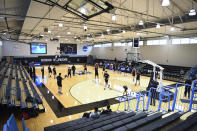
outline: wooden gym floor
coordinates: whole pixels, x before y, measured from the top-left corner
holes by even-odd
[[[134,82],[131,74],[126,75],[123,73],[114,72],[110,70],[107,70],[110,76],[109,80],[110,86],[112,90],[108,89],[104,90],[104,81],[101,67],[99,70],[99,80],[94,80],[94,67],[90,66],[87,67],[91,74],[79,75],[72,76],[72,78],[65,78],[62,83],[63,87],[62,88],[63,94],[58,94],[57,80],[52,76],[50,79],[48,76],[48,66],[45,66],[45,77],[42,81],[41,76],[41,67],[36,67],[36,74],[45,85],[48,89],[61,103],[65,108],[71,107],[84,104],[102,100],[115,97],[122,95],[123,90],[122,86],[124,85],[128,86],[130,90],[134,91],[138,91],[142,89],[145,90],[148,85],[150,77],[141,76],[141,82],[139,86],[135,86],[135,82]],[[32,131],[42,131],[45,127],[53,125],[60,123],[69,121],[80,118],[80,117],[84,113],[80,113],[63,117],[57,118],[54,113],[45,99],[43,99],[43,103],[46,109],[46,113],[40,113],[38,117],[32,118],[28,120],[25,120],[26,126]],[[73,65],[60,65],[56,67],[57,74],[62,73],[62,77],[67,73],[68,67],[70,67]],[[124,111],[124,103],[119,104],[115,104],[111,106],[112,110],[115,111],[120,110]],[[175,82],[163,80],[163,85],[170,85],[175,83]],[[76,71],[80,71],[83,70],[83,65],[76,65]],[[17,123],[20,129],[22,129],[22,125],[21,120],[17,120]],[[37,92],[41,94],[37,86],[36,88]],[[158,106],[152,107],[151,105],[152,110]],[[156,105],[158,105],[158,101],[156,101]],[[0,127],[2,130],[2,123]],[[131,109],[134,110],[136,109]]]

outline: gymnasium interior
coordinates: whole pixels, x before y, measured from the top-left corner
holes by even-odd
[[[197,126],[197,17],[196,13],[197,7],[197,0],[0,0],[0,130],[5,131],[117,131],[197,131]]]

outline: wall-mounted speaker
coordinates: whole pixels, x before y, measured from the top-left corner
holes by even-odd
[[[44,28],[44,32],[48,32],[48,28]]]

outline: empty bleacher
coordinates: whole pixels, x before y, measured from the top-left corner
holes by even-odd
[[[163,75],[163,79],[166,80],[177,81],[182,82],[184,80],[184,76],[186,73],[186,72],[190,70],[190,67],[182,67],[178,66],[166,65],[159,65],[162,66],[164,68]],[[150,65],[146,64],[143,68],[142,70],[142,74],[146,76],[151,76],[151,71],[152,73],[153,67]],[[183,74],[181,74],[181,69],[183,72]]]
[[[188,117],[187,118],[186,120],[182,121],[173,127],[170,128],[169,131],[186,131],[191,130],[195,131],[197,128],[196,129],[197,118],[196,120],[197,116],[197,113],[196,112],[194,113]]]
[[[178,82],[182,82],[184,81],[184,77],[187,72],[192,68],[190,67],[183,67],[179,66],[167,65],[163,65],[159,64],[164,68],[163,75],[163,79],[165,80],[169,80]],[[151,71],[152,73],[153,67],[151,65],[142,63],[139,62],[139,63],[132,65],[131,66],[131,67],[135,67],[139,69],[141,69],[141,71],[142,75],[149,76],[151,76]],[[97,59],[96,58],[95,62],[100,63],[101,63],[105,61],[109,63],[114,63],[116,62],[113,60]],[[123,63],[123,61],[119,61],[117,62],[115,63]],[[182,75],[181,73],[182,70]]]
[[[15,111],[24,112],[28,112],[26,111],[33,112],[44,112],[45,110],[44,106],[43,106],[41,97],[40,96],[37,92],[35,88],[35,86],[29,76],[29,75],[25,69],[22,65],[18,65],[11,63],[2,63],[0,66],[0,73],[1,71],[0,80],[0,106],[6,110],[7,108],[10,109],[18,109]]]
[[[197,121],[196,119],[197,113],[193,113],[195,114],[189,116],[186,120],[182,119],[185,115],[188,116],[188,111],[191,111],[188,107],[186,111],[182,109],[177,109],[174,104],[169,99],[168,100],[169,103],[166,105],[170,106],[168,108],[165,104],[165,108],[161,108],[161,101],[165,100],[161,97],[159,97],[160,104],[156,105],[159,107],[157,107],[153,110],[148,108],[147,107],[150,107],[149,102],[151,95],[149,95],[149,97],[146,102],[140,100],[141,97],[144,98],[146,97],[146,91],[142,91],[137,94],[137,103],[136,105],[134,104],[136,107],[134,112],[133,108],[127,109],[128,112],[113,112],[109,114],[105,115],[101,114],[99,118],[82,118],[72,121],[59,124],[47,127],[44,128],[45,131],[131,131],[164,131],[168,130],[172,131],[178,129],[180,130],[197,129],[197,127],[195,124]],[[121,101],[126,103],[130,100],[129,99],[125,99],[125,101]],[[143,106],[139,107],[138,105],[140,101]],[[186,123],[188,125],[183,128],[181,128],[182,125],[183,127]],[[177,97],[172,97],[176,99],[174,99],[175,103]],[[134,102],[131,98],[130,103]],[[160,96],[161,94],[166,91],[161,91]],[[195,86],[196,81],[193,81],[193,82]],[[145,110],[144,105],[146,105],[146,109]],[[172,106],[169,105],[173,104]],[[169,93],[168,96],[170,95]],[[126,105],[125,108],[126,110]]]
[[[147,131],[167,129],[165,127],[174,122],[180,119],[180,117],[184,114],[179,112],[173,112],[168,114],[163,114],[160,112],[151,113],[149,112],[119,112],[121,113],[114,112],[110,113],[112,114],[102,115],[97,119],[93,118],[82,118],[68,122],[63,123],[52,126],[46,127],[43,129],[46,131],[91,131],[113,131],[111,130],[118,131],[126,131],[130,130],[141,131]]]

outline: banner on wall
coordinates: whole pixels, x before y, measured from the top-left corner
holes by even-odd
[[[68,56],[39,56],[40,62],[44,64],[47,63],[57,63],[57,62],[61,64],[66,63],[68,63]]]
[[[52,65],[62,64],[73,63],[86,63],[87,61],[87,56],[77,56],[73,57],[65,56],[59,56],[55,55],[53,56],[46,56],[30,57],[16,57],[13,59],[17,62],[22,62],[22,64],[27,65],[29,64],[27,63],[40,63],[42,65],[47,65],[45,64],[49,65],[51,64]]]

